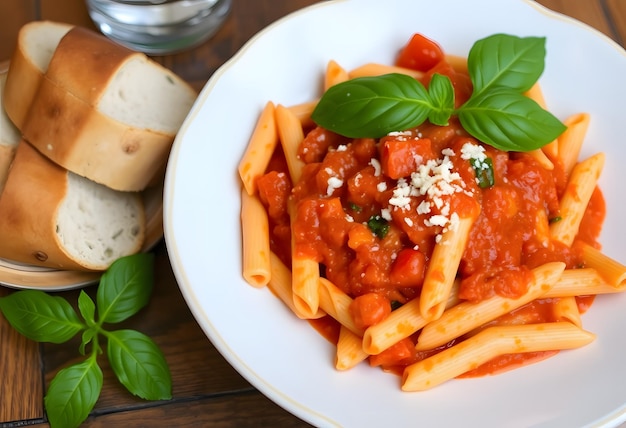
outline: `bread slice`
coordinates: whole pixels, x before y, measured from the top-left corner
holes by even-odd
[[[137,128],[151,130],[172,136],[176,134],[196,98],[196,92],[176,75],[141,53],[135,52],[112,42],[102,35],[81,27],[75,27],[61,39],[47,69],[46,76],[59,86],[64,88],[102,113],[114,119]],[[76,77],[77,66],[80,70],[80,79]]]
[[[163,173],[174,138],[197,96],[197,92],[178,76],[141,53],[133,52],[113,42],[102,35],[80,27],[71,27],[59,40],[37,83],[37,89],[18,125],[26,139],[46,156],[66,169],[117,190],[130,191],[143,190]],[[40,38],[43,34],[56,31],[56,22],[40,21],[22,27],[18,43]],[[21,68],[26,61],[18,61],[9,65],[10,83],[21,86],[30,84],[14,76],[24,75]],[[34,45],[18,46],[15,52],[22,52],[22,57],[44,57],[34,52],[41,47]],[[22,111],[24,107],[12,105],[10,100],[6,111]],[[22,32],[40,34],[23,36]]]
[[[7,78],[7,83],[3,102],[8,116],[17,127],[21,129],[28,111],[37,91],[41,79],[47,69],[53,55],[60,41],[73,26],[68,24],[46,21],[35,21],[26,24],[20,29],[15,49],[11,58]]]
[[[66,270],[104,270],[116,259],[140,251],[145,237],[145,216],[143,203],[139,193],[116,191],[68,171],[47,159],[23,139],[18,146],[4,190],[0,197],[0,257],[26,264]]]
[[[4,92],[7,74],[4,72],[0,74],[0,193],[1,193],[7,178],[9,168],[14,156],[16,148],[21,138],[20,132],[11,121],[2,107],[2,101],[4,96]]]

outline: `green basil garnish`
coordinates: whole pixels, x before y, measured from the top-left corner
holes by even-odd
[[[469,161],[471,165],[474,170],[479,187],[483,189],[492,187],[495,183],[494,173],[493,162],[491,158],[486,158],[483,160],[473,158]]]
[[[554,139],[566,129],[565,125],[523,93],[532,87],[544,71],[545,61],[545,38],[535,37],[522,38],[504,34],[497,34],[475,42],[468,56],[468,71],[474,88],[471,97],[458,108],[454,109],[454,91],[449,77],[434,74],[427,90],[417,79],[394,73],[380,76],[356,78],[333,86],[324,93],[312,115],[313,121],[322,127],[350,138],[379,138],[393,131],[401,131],[415,127],[427,120],[436,125],[446,125],[452,115],[456,115],[467,132],[479,140],[496,148],[508,151],[530,151],[541,147]]]
[[[389,224],[387,220],[378,215],[372,217],[368,220],[367,224],[369,228],[379,239],[383,239],[387,234],[389,230]]]

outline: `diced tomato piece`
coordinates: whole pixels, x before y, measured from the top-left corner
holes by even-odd
[[[415,346],[409,338],[405,338],[383,351],[379,354],[370,356],[369,359],[370,366],[378,366],[389,367],[407,364],[414,361],[417,353]]]
[[[435,157],[431,147],[431,140],[424,138],[419,139],[402,137],[389,136],[381,139],[381,163],[383,174],[393,179],[409,176],[412,172],[416,171],[417,167],[423,163]]]
[[[426,260],[424,254],[417,250],[410,248],[405,248],[399,252],[390,272],[390,281],[395,285],[403,287],[414,287],[421,286],[424,280]]]
[[[287,174],[275,171],[271,171],[257,179],[257,183],[259,195],[262,202],[267,208],[269,215],[272,219],[277,219],[287,214],[287,201],[289,197],[291,188],[291,182]]]
[[[433,67],[444,58],[444,53],[442,49],[437,43],[421,34],[415,33],[401,51],[395,65],[420,71],[427,71]]]
[[[386,297],[378,293],[368,293],[357,297],[354,299],[349,308],[350,312],[357,327],[364,329],[370,326],[378,323],[387,317],[391,312],[391,303]]]

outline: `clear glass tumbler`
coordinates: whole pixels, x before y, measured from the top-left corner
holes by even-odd
[[[174,53],[196,46],[209,38],[221,27],[231,8],[231,0],[85,0],[90,17],[103,34],[115,41],[132,49],[154,55]]]

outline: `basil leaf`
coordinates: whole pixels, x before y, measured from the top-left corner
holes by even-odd
[[[141,253],[117,259],[102,276],[99,285],[96,298],[96,302],[99,315],[99,322],[115,323],[120,322],[135,314],[148,303],[153,286],[154,278],[153,266],[154,262],[154,255],[150,253]]]
[[[458,109],[458,117],[464,129],[474,137],[496,148],[507,151],[528,151],[540,148],[560,135],[567,128],[557,118],[547,111],[542,109],[535,101],[521,94],[505,88],[492,88],[492,90],[472,98],[465,103],[462,109]]]
[[[367,224],[369,228],[379,239],[383,239],[387,234],[389,230],[389,222],[379,215],[374,215],[368,220]]]
[[[474,171],[476,176],[476,180],[480,188],[484,189],[492,187],[495,183],[494,170],[493,166],[493,162],[491,158],[488,157],[483,160],[473,158],[469,161]]]
[[[80,363],[60,370],[53,379],[44,398],[45,407],[51,427],[76,428],[86,419],[97,401],[101,391],[103,382],[103,374],[94,357]]]
[[[78,302],[78,307],[81,314],[84,319],[89,326],[95,325],[95,305],[93,301],[87,293],[83,290],[81,290],[79,295]]]
[[[311,116],[313,121],[318,125],[324,128],[350,138],[379,138],[393,131],[402,131],[417,126],[426,120],[434,106],[427,91],[423,85],[412,77],[395,73],[385,75],[356,78],[330,87],[324,94],[318,103]]]
[[[473,45],[468,55],[468,69],[473,86],[474,96],[496,87],[507,87],[511,90],[522,92],[526,91],[534,85],[544,71],[546,50],[544,37],[527,37],[523,38],[504,34],[496,34],[478,41]]]
[[[72,307],[67,301],[60,297],[51,295],[39,290],[23,290],[8,295],[0,300],[0,309],[13,328],[21,334],[30,339],[39,342],[63,343],[69,340],[85,327]]]
[[[433,104],[433,108],[429,114],[428,119],[432,124],[442,126],[448,125],[448,121],[454,110],[454,88],[449,78],[449,77],[438,74],[434,74],[432,77],[428,87],[428,92]]]
[[[147,336],[134,330],[119,330],[106,333],[108,340],[107,353],[110,364],[119,381],[133,394],[148,400],[162,400],[171,398],[171,375],[167,363],[163,354],[154,342]]]

